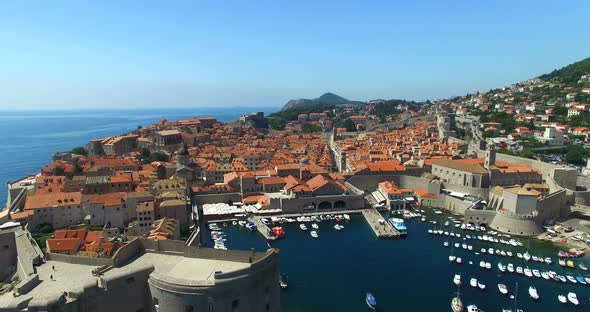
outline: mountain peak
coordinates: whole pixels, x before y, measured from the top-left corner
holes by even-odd
[[[321,104],[338,105],[350,103],[357,103],[359,102],[349,100],[340,96],[330,92],[326,92],[319,97],[314,99],[307,99],[301,98],[303,99],[292,100],[288,101],[282,109],[283,110],[296,107],[313,104]]]

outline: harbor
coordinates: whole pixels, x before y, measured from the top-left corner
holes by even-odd
[[[590,285],[571,282],[566,276],[590,276],[579,264],[590,266],[588,255],[573,259],[574,267],[560,266],[557,254],[561,248],[546,242],[488,234],[489,230],[463,229],[455,223],[459,218],[446,213],[427,209],[423,214],[424,219],[418,217],[405,220],[408,232],[405,239],[398,240],[376,239],[375,233],[363,214],[350,214],[350,221],[325,220],[317,222],[319,239],[311,237],[310,232],[301,230],[297,221],[280,225],[285,231],[285,238],[269,242],[271,246],[280,249],[281,259],[281,272],[289,276],[289,287],[282,292],[283,311],[289,312],[308,311],[362,311],[366,310],[365,294],[371,291],[378,303],[378,311],[406,310],[425,311],[450,311],[450,302],[458,288],[453,281],[455,275],[461,275],[461,299],[465,305],[475,304],[482,311],[500,311],[504,308],[514,308],[515,283],[519,284],[517,306],[524,311],[585,311],[590,305]],[[230,249],[248,249],[265,250],[269,247],[263,236],[242,226],[229,225],[222,229],[227,236],[226,246]],[[567,278],[565,282],[544,278],[552,271]],[[575,293],[579,302],[578,307],[567,301],[569,292]],[[528,291],[532,285],[541,299],[532,299]],[[463,258],[461,263],[448,261],[451,254]],[[506,285],[507,293],[503,295],[498,288],[498,284]],[[342,223],[344,228],[340,230],[333,229],[336,223]],[[380,217],[387,221],[391,216],[387,212]],[[443,234],[433,234],[428,231],[441,230]],[[566,298],[566,303],[560,303],[559,295]],[[513,273],[508,271],[507,264],[512,264]],[[539,259],[552,258],[551,264]],[[470,286],[471,279],[476,279],[475,287]],[[524,273],[526,267],[530,270],[531,277]],[[524,259],[525,252],[530,255],[529,261]],[[516,271],[519,266],[523,269],[522,275]],[[504,273],[500,269],[499,262],[505,269]],[[355,263],[355,269],[351,269],[350,263]],[[325,286],[325,281],[329,281],[330,288]],[[463,244],[473,247],[463,249]],[[509,243],[513,239],[516,246]],[[491,247],[494,254],[488,252]],[[490,269],[485,268],[490,262]]]
[[[388,222],[385,219],[376,209],[366,209],[361,212],[366,221],[377,238],[397,238],[401,237],[401,233],[397,230]]]

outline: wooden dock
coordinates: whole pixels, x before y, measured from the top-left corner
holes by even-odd
[[[361,212],[367,222],[370,226],[377,238],[381,239],[382,238],[397,238],[401,236],[399,232],[388,222],[383,217],[376,209],[370,208],[372,209],[366,209]]]
[[[269,227],[261,221],[260,217],[254,217],[249,219],[255,223],[258,231],[267,241],[273,241],[277,239],[278,238],[274,235]]]

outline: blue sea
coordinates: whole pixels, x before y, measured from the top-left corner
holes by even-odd
[[[242,114],[261,110],[268,114],[280,108],[260,108],[252,107],[214,108],[201,108],[122,110],[47,111],[0,111],[0,177],[0,210],[4,207],[6,199],[6,181],[13,181],[24,176],[38,173],[43,166],[50,163],[52,155],[58,151],[67,151],[75,147],[85,145],[90,139],[117,135],[132,131],[139,126],[146,126],[163,118],[170,120],[184,119],[199,116],[214,116],[220,121],[228,121],[237,119]]]

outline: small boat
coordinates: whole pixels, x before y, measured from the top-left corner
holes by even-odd
[[[489,270],[491,270],[491,263],[490,262],[486,262],[485,264],[485,268]]]
[[[453,277],[453,281],[456,285],[460,285],[461,283],[461,275],[459,274],[455,274],[454,279]]]
[[[560,294],[559,296],[558,294],[558,300],[562,303],[564,304],[567,303],[567,299],[566,296]]]
[[[532,277],[533,276],[532,274],[532,270],[528,268],[525,268],[524,271],[524,275],[528,277]]]
[[[578,302],[577,295],[575,293],[571,292],[569,292],[567,296],[568,301],[569,301],[573,304],[577,306],[578,304],[579,306],[579,300]]]
[[[457,257],[453,255],[449,255],[448,259],[449,259],[450,262],[454,262],[455,261]]]
[[[531,298],[535,299],[533,300],[538,300],[539,298],[539,296],[536,288],[532,286],[530,286],[528,291]]]
[[[457,257],[456,259],[456,263],[461,264],[462,262],[462,258],[461,257]]]
[[[512,263],[509,263],[507,266],[507,270],[511,273],[515,272],[514,271],[514,267]]]
[[[454,297],[451,302],[451,305],[453,312],[463,312],[463,304],[459,297]]]
[[[579,263],[578,266],[581,270],[586,271],[589,269],[582,263]]]
[[[572,260],[568,260],[566,263],[566,265],[570,268],[574,268],[575,266],[574,262]]]
[[[246,224],[246,228],[250,230],[251,231],[256,231],[257,229],[257,227],[255,223],[251,221],[250,221]]]
[[[563,259],[559,259],[558,261],[559,265],[564,266],[566,266],[566,261]]]
[[[567,279],[572,283],[577,284],[577,280],[572,276],[571,275],[567,275]]]
[[[519,274],[523,274],[524,272],[522,267],[518,266],[516,269],[516,272]]]
[[[498,288],[500,293],[505,294],[509,293],[508,292],[508,290],[506,286],[507,285],[502,284],[498,284]]]
[[[486,286],[486,285],[480,282],[478,282],[477,285],[480,290],[485,290]]]
[[[286,289],[288,286],[288,276],[285,274],[281,274],[279,281],[279,284],[282,289]]]
[[[339,224],[335,224],[337,225],[334,225],[334,229],[338,230],[339,231],[343,229],[345,227]]]
[[[446,241],[442,244],[446,247],[450,246],[449,245],[449,243],[450,242]]]
[[[467,312],[480,312],[480,311],[477,307],[477,306],[473,304],[468,306],[467,307]]]
[[[319,236],[315,230],[314,230],[310,232],[310,235],[314,238],[319,238]]]
[[[313,225],[311,225],[313,229],[317,229],[315,230],[319,229],[319,228],[318,224],[314,223],[311,224]]]
[[[527,252],[523,254],[523,259],[527,261],[529,261],[531,259],[531,255]]]
[[[478,283],[476,278],[471,278],[470,281],[470,285],[475,288],[477,287],[477,283]]]
[[[586,285],[587,283],[584,279],[584,278],[580,276],[576,276],[575,279],[576,277],[577,282],[583,285]]]
[[[501,272],[505,272],[506,270],[506,268],[500,261],[497,266],[498,266],[498,268]]]
[[[373,309],[374,310],[376,309],[376,305],[377,305],[375,298],[372,293],[366,293],[366,302],[369,308]]]
[[[285,232],[283,228],[278,226],[276,226],[271,229],[273,233],[276,237],[280,238],[285,236]]]
[[[552,263],[552,259],[549,257],[547,257],[543,260],[545,260],[545,263],[550,264]]]
[[[343,216],[346,221],[350,221],[351,218],[350,217],[348,214],[343,214]]]
[[[308,229],[305,224],[301,223],[299,226],[301,230],[306,231]]]

